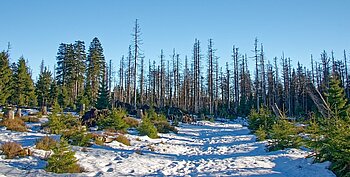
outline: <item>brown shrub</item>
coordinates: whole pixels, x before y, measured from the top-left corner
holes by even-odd
[[[20,118],[25,122],[30,122],[35,123],[39,122],[39,118],[30,116],[24,116]]]
[[[26,132],[27,130],[27,128],[24,121],[18,118],[12,119],[11,119],[5,118],[7,119],[4,119],[0,122],[0,126],[4,126],[9,130],[13,131]]]
[[[138,127],[139,123],[139,121],[137,119],[129,117],[126,117],[122,119],[126,122],[127,125],[128,123],[129,127],[134,127],[134,128]]]
[[[91,136],[94,141],[96,145],[104,145],[104,143],[103,138],[104,140],[103,136],[93,133],[91,133]]]
[[[2,145],[1,145],[0,149],[2,152],[6,157],[6,158],[11,159],[18,156],[22,157],[26,155],[27,155],[23,149],[21,145],[21,144],[14,142],[7,142]]]
[[[116,141],[117,141],[124,144],[125,145],[130,146],[131,145],[129,139],[127,139],[127,137],[123,135],[119,135],[116,139]]]
[[[49,151],[47,150],[52,150],[53,148],[57,146],[57,141],[52,138],[48,136],[46,136],[42,138],[36,142],[36,148],[39,149],[45,150]]]
[[[104,145],[104,142],[102,137],[100,137],[102,138],[98,137],[94,139],[94,141],[96,145],[100,145],[100,146]]]
[[[104,134],[108,136],[113,136],[117,134],[117,131],[114,129],[113,129],[108,128],[104,129]]]
[[[166,121],[156,121],[158,122],[154,122],[155,127],[156,127],[158,132],[161,133],[167,133],[172,132],[177,133],[178,131],[175,127],[171,125]]]

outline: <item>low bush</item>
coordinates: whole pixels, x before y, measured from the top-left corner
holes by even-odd
[[[62,114],[61,117],[62,120],[64,121],[65,125],[68,129],[77,127],[81,127],[81,123],[79,119],[76,117],[75,117],[71,114]]]
[[[158,138],[158,134],[156,133],[158,133],[156,128],[149,118],[145,117],[142,121],[139,127],[138,126],[138,130],[141,136],[142,135],[146,135],[151,138]]]
[[[62,173],[79,173],[83,172],[83,169],[77,164],[77,160],[75,156],[75,152],[71,151],[68,144],[66,140],[62,139],[61,140],[58,146],[56,146],[53,150],[54,153],[48,159],[48,164],[46,168],[45,168],[47,172]]]
[[[337,117],[332,117],[332,119],[328,119],[320,120],[319,122],[313,121],[310,122],[310,126],[308,126],[307,131],[310,135],[310,139],[306,140],[307,145],[315,152],[315,161],[317,162],[332,161],[330,168],[337,176],[346,177],[350,176],[350,130],[349,132],[350,125],[350,121],[344,120]]]
[[[123,135],[119,135],[116,139],[116,141],[117,141],[125,145],[130,146],[131,146],[129,138],[128,140],[127,137]]]
[[[159,133],[167,133],[172,132],[177,133],[178,131],[175,127],[171,125],[166,121],[156,121],[158,122],[154,122],[154,124],[156,128]]]
[[[127,117],[123,118],[123,119],[128,126],[131,127],[135,128],[138,127],[139,123],[139,121],[137,119],[129,117]]]
[[[149,109],[146,113],[145,116],[151,120],[152,121],[167,121],[166,116],[163,114],[157,114],[153,108]]]
[[[79,132],[70,137],[71,143],[72,145],[86,147],[91,145],[92,139],[93,138],[92,134],[89,133]]]
[[[297,130],[295,126],[286,120],[282,119],[278,120],[276,124],[272,125],[272,128],[270,134],[271,142],[269,146],[269,150],[273,151],[292,147],[293,148],[300,146],[301,138],[297,133]]]
[[[118,108],[113,110],[112,111],[108,116],[104,118],[100,118],[97,123],[100,129],[108,129],[121,130],[125,130],[128,128],[128,124],[122,118],[126,116],[126,111],[123,109]]]
[[[179,122],[178,119],[174,119],[176,120],[173,120],[171,125],[177,127],[179,126]]]
[[[39,118],[30,116],[24,116],[20,118],[25,122],[27,122],[36,123],[40,121]]]
[[[95,140],[94,141],[96,145],[100,145],[100,146],[104,145],[104,142],[102,138],[97,137],[93,139]]]
[[[264,141],[267,137],[267,133],[260,125],[259,129],[256,130],[255,133],[259,141]]]
[[[93,135],[90,133],[85,133],[87,132],[81,129],[83,128],[79,127],[72,127],[72,128],[65,130],[67,131],[62,132],[62,137],[68,140],[71,145],[80,146],[85,147],[90,146],[93,138]]]
[[[66,124],[65,126],[64,120],[62,116],[58,116],[58,115],[53,114],[49,117],[49,121],[44,125],[43,126],[47,127],[50,133],[56,134],[60,134],[62,132],[66,129]]]
[[[44,125],[42,125],[48,129],[50,133],[57,134],[61,134],[72,129],[81,129],[81,124],[77,118],[70,114],[65,115],[63,114],[59,115],[55,114],[51,114],[49,118],[49,121]]]
[[[254,132],[260,128],[260,127],[266,131],[270,130],[275,122],[275,118],[267,108],[261,107],[258,112],[256,110],[252,109],[248,117],[249,129],[253,131]]]
[[[40,111],[39,111],[36,116],[38,118],[42,118],[43,117],[43,113]]]
[[[11,159],[17,157],[22,157],[26,155],[24,151],[23,150],[22,145],[16,142],[6,142],[0,146],[0,151],[1,149],[3,156],[4,154],[6,158]]]
[[[36,142],[36,148],[38,149],[47,150],[45,151],[51,150],[57,146],[57,141],[51,137],[47,136],[46,136],[42,138]]]
[[[24,132],[28,131],[24,121],[18,118],[12,119],[5,118],[0,122],[0,126],[5,126],[8,130],[15,131]]]

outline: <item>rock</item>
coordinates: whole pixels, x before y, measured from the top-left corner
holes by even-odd
[[[87,125],[88,127],[92,127],[96,126],[96,123],[98,114],[98,110],[94,108],[91,109],[91,110],[85,113],[82,117],[82,123],[83,125]]]
[[[110,143],[115,140],[115,138],[109,137],[105,137],[104,140],[105,143]]]

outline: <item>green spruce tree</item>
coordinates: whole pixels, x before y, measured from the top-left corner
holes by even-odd
[[[39,78],[36,84],[36,93],[39,107],[40,106],[46,106],[49,104],[50,96],[50,92],[52,80],[52,75],[50,71],[45,67],[43,71],[40,73]]]
[[[73,94],[75,105],[76,103],[76,107],[80,107],[83,104],[87,105],[80,100],[87,100],[83,97],[84,93],[84,83],[86,67],[85,62],[86,64],[86,58],[85,45],[83,41],[77,41],[73,44],[74,54],[74,80]]]
[[[57,84],[55,80],[52,80],[50,87],[49,99],[49,103],[51,106],[54,105],[55,102],[58,102],[58,96],[59,90]]]
[[[19,106],[35,106],[36,104],[36,100],[34,84],[29,71],[29,67],[27,67],[27,63],[23,57],[20,57],[20,58],[15,69],[14,76],[14,94],[13,96],[15,104]]]
[[[98,109],[106,109],[110,107],[110,103],[109,92],[107,84],[107,79],[106,72],[103,72],[101,76],[101,81],[98,93],[98,97],[96,105],[97,110]],[[106,69],[101,69],[104,70]]]
[[[86,82],[90,82],[86,84],[86,89],[90,90],[91,91],[91,95],[89,95],[91,105],[95,105],[98,97],[98,92],[101,81],[101,76],[104,68],[105,63],[105,59],[103,53],[103,49],[101,44],[98,38],[95,37],[92,41],[89,48],[89,53],[87,59],[87,67]]]
[[[336,75],[333,75],[330,80],[329,84],[330,86],[326,95],[329,105],[332,111],[335,115],[335,117],[338,117],[344,119],[349,119],[349,110],[350,108],[348,103],[347,105],[347,101],[344,90],[341,86],[340,80],[338,79]]]
[[[58,97],[58,101],[59,105],[63,108],[67,108],[70,105],[68,91],[67,92],[67,87],[65,86],[61,86],[61,88],[59,90]]]
[[[12,86],[11,88],[12,82],[12,71],[10,67],[9,60],[9,55],[7,51],[4,51],[0,52],[0,93],[0,105],[4,105],[8,103],[8,100],[12,93]]]
[[[75,156],[75,152],[71,151],[69,148],[68,142],[66,140],[62,139],[61,140],[58,146],[56,146],[53,150],[54,154],[50,156],[48,160],[48,164],[46,168],[46,171],[57,173],[78,173],[82,172],[81,167],[77,164],[77,160]]]

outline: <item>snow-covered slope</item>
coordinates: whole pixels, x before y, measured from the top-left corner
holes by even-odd
[[[76,152],[76,156],[79,160],[79,164],[87,171],[81,174],[69,174],[69,176],[283,176],[287,177],[335,176],[331,171],[327,170],[328,163],[317,164],[313,164],[311,159],[304,159],[309,153],[302,150],[294,149],[272,152],[266,152],[264,142],[256,142],[254,137],[247,128],[238,123],[219,123],[201,122],[197,125],[181,124],[178,134],[160,134],[162,138],[156,139],[150,139],[144,136],[138,136],[134,134],[126,135],[131,141],[132,146],[126,146],[117,142],[113,142],[104,146],[99,146],[95,145],[84,149],[80,147],[72,147]],[[36,156],[10,160],[0,157],[0,175],[9,176],[67,176],[67,174],[59,175],[50,173],[46,173],[43,169],[46,163],[44,160],[40,160],[40,155]],[[34,146],[35,140],[45,135],[36,131],[25,133],[20,133],[7,131],[3,129],[0,132],[0,141],[17,141],[21,143],[25,146]],[[31,126],[35,129],[35,125]]]

